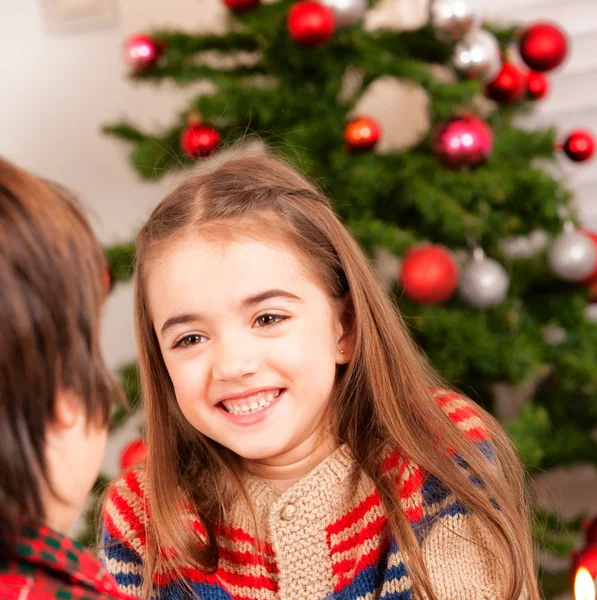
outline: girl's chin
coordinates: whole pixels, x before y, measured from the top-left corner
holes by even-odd
[[[287,452],[288,441],[286,440],[272,441],[271,443],[264,445],[261,439],[261,443],[242,445],[232,444],[228,447],[239,456],[244,459],[251,462],[264,462],[273,460],[278,457]]]

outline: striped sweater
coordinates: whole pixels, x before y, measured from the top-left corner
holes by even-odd
[[[390,532],[378,493],[370,480],[358,470],[348,448],[342,446],[287,491],[279,492],[257,477],[248,480],[248,490],[265,530],[258,545],[254,544],[248,510],[243,506],[233,507],[226,525],[215,530],[220,554],[216,572],[206,573],[190,567],[184,569],[185,586],[167,567],[154,576],[154,595],[163,600],[180,600],[193,597],[211,600],[415,600],[411,581],[398,545]],[[417,535],[434,590],[440,600],[500,600],[499,570],[489,550],[491,541],[482,525],[436,478],[426,475],[420,467],[394,453],[385,460],[385,467],[395,471],[401,505]],[[104,510],[104,561],[124,592],[141,597],[142,569],[147,550],[144,523],[147,513],[145,477],[142,470],[124,473],[109,491]],[[475,442],[487,449],[487,437],[478,413],[463,397],[451,393],[438,396],[438,400],[452,420]],[[204,538],[205,530],[194,514],[185,515],[200,537]]]

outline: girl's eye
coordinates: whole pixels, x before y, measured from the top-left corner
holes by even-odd
[[[256,318],[256,327],[268,327],[276,324],[289,318],[288,317],[280,315],[269,314],[265,314],[260,316]]]
[[[197,344],[203,343],[206,337],[199,334],[190,334],[183,337],[174,344],[174,348],[181,347],[188,347],[193,346]]]

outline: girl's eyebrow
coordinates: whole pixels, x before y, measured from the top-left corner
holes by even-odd
[[[243,308],[249,308],[259,304],[264,301],[274,298],[282,298],[297,302],[304,302],[301,298],[287,291],[280,289],[271,289],[247,298],[240,303]]]
[[[199,314],[188,313],[190,314],[183,314],[174,316],[170,318],[165,322],[160,331],[160,336],[164,336],[165,333],[174,326],[180,324],[185,324],[197,321],[201,318]]]
[[[275,298],[281,298],[296,302],[304,302],[301,298],[290,292],[280,289],[271,289],[246,298],[240,302],[240,306],[245,309],[253,307],[267,300]],[[187,313],[176,315],[166,320],[160,331],[160,336],[164,336],[165,333],[174,326],[180,324],[187,324],[193,322],[200,321],[202,316],[198,313]]]

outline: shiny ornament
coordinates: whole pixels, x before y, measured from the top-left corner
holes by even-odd
[[[568,157],[575,162],[583,162],[589,160],[593,155],[595,151],[595,141],[591,133],[587,131],[579,129],[574,131],[568,136],[563,145],[563,150]]]
[[[334,17],[335,25],[337,29],[345,29],[356,25],[362,22],[368,7],[367,0],[321,0],[321,3],[332,10]]]
[[[260,0],[223,0],[225,5],[234,13],[241,13],[252,9],[256,7],[260,2]]]
[[[304,0],[293,5],[290,10],[288,15],[287,26],[288,31],[293,40],[301,45],[310,46],[315,46],[323,44],[331,39],[335,30],[335,21],[333,11],[327,6],[311,0]]]
[[[120,466],[121,470],[129,468],[143,461],[147,458],[147,448],[146,443],[141,439],[139,438],[127,444],[124,448],[120,456]]]
[[[509,62],[504,62],[502,67],[496,78],[486,85],[486,95],[491,99],[501,104],[511,103],[520,100],[524,94],[526,90],[527,79],[517,66]]]
[[[597,254],[590,238],[579,231],[570,223],[566,223],[564,231],[556,237],[548,251],[548,263],[553,273],[563,280],[575,282],[580,282],[593,272],[597,259]]]
[[[532,71],[527,72],[527,96],[533,100],[538,100],[546,96],[549,91],[549,81],[545,74]]]
[[[455,45],[452,61],[453,65],[460,75],[469,78],[477,78],[487,81],[492,81],[498,74],[501,68],[501,54],[498,42],[494,36],[486,30],[480,29],[474,29],[468,33]]]
[[[221,140],[220,134],[213,126],[205,124],[190,124],[182,133],[180,139],[180,146],[185,155],[195,158],[200,157],[208,157],[217,147]]]
[[[435,153],[443,164],[451,168],[474,167],[482,163],[491,155],[493,148],[493,131],[483,120],[471,115],[452,119],[440,125],[435,133],[433,145]]]
[[[366,117],[362,117],[353,120],[347,124],[344,134],[344,138],[351,150],[368,150],[374,147],[379,140],[381,135],[381,128],[375,120]]]
[[[567,38],[559,28],[552,24],[544,22],[540,22],[528,27],[522,34],[519,44],[519,49],[521,57],[528,66],[535,71],[542,72],[552,70],[561,64],[567,56],[568,47]]]
[[[456,290],[458,283],[458,266],[448,251],[439,246],[429,245],[408,251],[403,261],[400,276],[400,282],[407,297],[420,304],[439,304],[449,299]]]
[[[145,34],[135,34],[127,39],[124,44],[123,50],[126,63],[133,71],[141,71],[152,67],[157,61],[161,53],[161,46],[152,38]]]
[[[456,41],[460,39],[475,26],[476,19],[475,14],[466,0],[433,0],[430,6],[430,21],[433,28],[438,39],[445,41]]]
[[[472,306],[481,309],[490,308],[499,304],[505,299],[509,288],[510,279],[508,274],[502,265],[493,259],[487,258],[481,249],[476,249],[471,260],[464,264],[461,270],[459,288],[460,293],[464,300]]]

